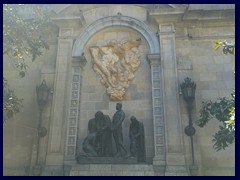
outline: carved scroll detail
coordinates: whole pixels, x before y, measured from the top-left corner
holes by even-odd
[[[106,45],[100,46],[96,46],[90,47],[90,51],[92,56],[93,68],[96,73],[100,75],[101,79],[100,80],[101,84],[107,88],[107,93],[112,100],[123,100],[126,91],[128,87],[130,82],[134,79],[134,73],[138,68],[140,64],[140,57],[139,46],[141,42],[141,38],[137,40],[125,40],[121,41],[113,40],[109,41]]]

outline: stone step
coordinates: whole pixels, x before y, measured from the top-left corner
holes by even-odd
[[[71,171],[87,170],[94,171],[98,170],[105,171],[103,170],[109,171],[113,170],[130,171],[153,171],[153,167],[152,165],[144,164],[111,164],[80,164],[72,166]]]
[[[70,176],[154,176],[154,171],[71,171],[70,174]]]
[[[172,165],[170,166],[166,166],[166,169],[165,176],[189,176],[189,171],[187,167],[183,166],[178,166]]]
[[[156,168],[153,168],[153,165],[145,164],[137,164],[139,165],[133,164],[100,164],[79,164],[72,166],[69,176],[73,176],[155,176],[155,175],[159,176],[163,176],[165,172],[161,172],[161,170],[156,170]]]

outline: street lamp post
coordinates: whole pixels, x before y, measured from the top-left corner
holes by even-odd
[[[40,142],[40,138],[45,137],[47,133],[47,129],[46,128],[42,126],[42,113],[44,108],[47,103],[50,91],[50,88],[47,87],[46,82],[44,79],[41,84],[41,85],[36,87],[37,98],[37,102],[39,107],[39,112],[40,112],[38,124],[37,147],[36,163],[36,167],[39,168],[37,175],[38,174],[39,174],[41,170],[41,168],[39,160],[39,154],[40,148],[39,150]]]
[[[191,137],[191,143],[192,159],[192,166],[196,165],[195,164],[194,153],[193,139],[193,135],[194,135],[196,130],[195,129],[193,126],[192,118],[192,114],[193,102],[195,98],[195,96],[196,84],[195,84],[189,77],[185,78],[183,83],[180,85],[184,100],[185,100],[188,113],[189,121],[188,125],[186,126],[184,130],[186,135]]]

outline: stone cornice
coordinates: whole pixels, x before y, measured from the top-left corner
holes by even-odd
[[[201,10],[203,9],[197,10],[188,10],[188,8],[171,8],[173,9],[167,8],[161,8],[163,9],[158,9],[150,10],[148,13],[149,19],[154,20],[159,23],[168,22],[190,21],[196,20],[199,21],[218,20],[229,20],[234,22],[235,20],[235,9],[231,9],[211,10]]]

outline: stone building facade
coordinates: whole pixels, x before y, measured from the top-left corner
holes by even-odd
[[[157,175],[163,176],[176,175],[191,175],[191,167],[196,168],[195,175],[235,175],[235,150],[233,144],[226,151],[214,152],[211,139],[218,127],[215,122],[211,122],[202,130],[195,125],[196,133],[193,138],[195,153],[195,167],[192,166],[190,139],[184,133],[184,129],[188,124],[188,116],[180,89],[180,84],[186,77],[190,77],[196,84],[193,119],[197,121],[202,100],[211,99],[230,95],[235,86],[232,65],[234,58],[213,50],[212,42],[217,39],[234,40],[235,36],[235,6],[228,4],[217,5],[177,4],[132,4],[122,5],[118,4],[96,5],[62,5],[51,5],[53,21],[57,24],[51,30],[53,37],[50,43],[50,49],[34,63],[30,63],[30,70],[24,79],[16,80],[17,74],[9,62],[4,62],[4,74],[12,80],[17,93],[24,98],[24,106],[22,112],[4,126],[4,175],[67,175],[138,175],[142,176]],[[93,118],[95,113],[100,110],[111,117],[115,112],[115,106],[117,102],[121,102],[126,116],[123,125],[123,140],[129,150],[128,130],[130,123],[130,118],[133,114],[145,127],[146,154],[147,162],[143,164],[77,164],[76,155],[82,152],[82,143],[87,134],[88,121]],[[112,100],[105,87],[100,81],[100,77],[93,67],[93,58],[90,51],[90,47],[103,46],[114,40],[121,41],[142,39],[138,49],[140,63],[121,100]],[[39,116],[36,100],[35,88],[44,78],[51,89],[49,100],[43,112],[43,125],[47,130],[47,135],[40,139],[40,146],[39,155],[41,167],[40,172],[35,166],[37,150],[37,127]]]

